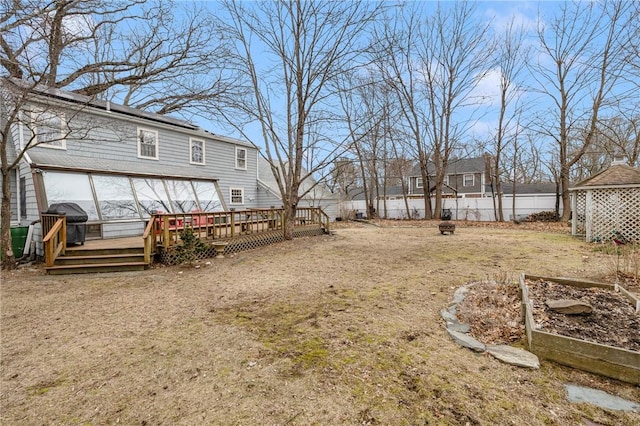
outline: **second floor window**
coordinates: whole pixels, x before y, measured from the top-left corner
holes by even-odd
[[[205,145],[203,140],[191,139],[190,142],[190,162],[193,164],[205,164],[205,159],[204,155]]]
[[[236,169],[240,169],[245,170],[247,169],[247,150],[244,148],[236,147],[236,166],[235,164]]]
[[[423,179],[421,178],[416,178],[416,188],[423,188]]]
[[[138,157],[143,158],[158,159],[158,136],[157,132],[152,130],[139,128],[138,131]]]
[[[66,145],[65,134],[62,132],[65,125],[63,117],[52,112],[46,111],[32,111],[31,115],[32,119],[33,130],[35,137],[35,144],[44,147],[62,149],[66,149]]]
[[[472,174],[464,174],[463,181],[463,186],[465,187],[474,186],[475,182],[474,181],[474,175]]]

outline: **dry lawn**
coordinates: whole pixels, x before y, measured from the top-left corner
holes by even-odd
[[[513,425],[582,424],[589,421],[607,425],[640,424],[640,414],[609,411],[566,401],[564,383],[571,383],[593,387],[640,402],[640,388],[546,362],[536,371],[517,368],[455,346],[446,333],[438,312],[449,303],[454,289],[465,283],[496,277],[514,277],[520,272],[595,278],[603,273],[604,254],[556,229],[531,230],[526,227],[469,227],[459,223],[455,235],[440,236],[435,223],[423,222],[414,227],[400,222],[385,222],[382,227],[343,224],[333,236],[305,238],[235,255],[200,268],[172,267],[132,273],[50,277],[35,269],[3,274],[1,290],[1,364],[0,423],[4,425],[61,424],[194,425],[198,424],[243,425],[404,425]]]

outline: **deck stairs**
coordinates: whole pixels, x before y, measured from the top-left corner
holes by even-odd
[[[150,266],[144,260],[144,249],[140,247],[122,248],[81,248],[68,249],[64,255],[57,258],[53,266],[46,268],[47,273],[51,275],[75,274],[108,272],[133,271],[146,270]]]

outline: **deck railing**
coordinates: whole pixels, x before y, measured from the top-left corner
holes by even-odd
[[[50,214],[42,214],[41,217],[42,228],[44,237],[43,240],[45,255],[45,262],[47,267],[53,266],[55,261],[58,256],[65,253],[67,243],[66,220],[66,215]]]
[[[239,236],[283,229],[284,209],[250,209],[239,211],[211,212],[197,212],[174,214],[153,214],[150,220],[151,229],[147,228],[155,238],[155,245],[167,248],[178,243],[180,239],[180,234],[189,227],[199,238],[212,240],[225,239],[231,239]],[[329,218],[320,208],[313,207],[309,208],[298,208],[294,222],[294,226],[300,226],[319,225],[328,230],[329,224]],[[145,242],[149,237],[145,231]]]

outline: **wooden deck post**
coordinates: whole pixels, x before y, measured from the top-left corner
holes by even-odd
[[[170,238],[169,221],[169,217],[167,216],[163,216],[163,247],[167,249],[170,245]]]

